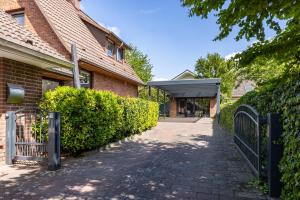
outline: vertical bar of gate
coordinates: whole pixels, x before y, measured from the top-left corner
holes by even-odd
[[[261,133],[262,129],[261,118],[259,114],[257,117],[257,140],[258,138],[257,143],[257,149],[258,161],[257,165],[258,164],[257,168],[258,172],[258,178],[260,179],[262,178],[261,173]]]
[[[48,170],[53,171],[57,170],[61,167],[60,148],[60,130],[61,132],[60,123],[60,113],[56,112],[51,112],[49,113],[49,117],[48,138]]]
[[[7,165],[11,165],[13,163],[13,159],[16,153],[15,140],[16,142],[16,116],[15,112],[8,112],[6,118],[6,156],[6,163]]]
[[[282,128],[280,122],[280,115],[276,113],[276,114],[272,113],[268,113],[267,117],[268,123],[268,133],[269,137],[268,144],[268,176],[269,196],[272,197],[280,197],[281,193],[282,186],[282,182],[280,181],[281,177],[281,174],[278,166],[280,161],[282,157],[283,151],[282,145],[279,142],[282,132]]]

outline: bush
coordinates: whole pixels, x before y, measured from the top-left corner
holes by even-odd
[[[233,120],[232,117],[237,107],[241,104],[248,104],[256,108],[261,115],[266,116],[267,112],[280,113],[281,115],[281,121],[283,128],[283,132],[282,141],[284,149],[283,157],[281,161],[280,167],[282,174],[282,181],[284,185],[282,196],[283,199],[300,199],[300,122],[300,78],[298,74],[295,74],[291,77],[284,77],[261,87],[254,91],[248,93],[237,101],[232,103],[223,105],[221,112],[221,125],[232,131]]]
[[[132,134],[139,133],[156,125],[158,117],[158,106],[156,103],[138,99],[120,97],[112,92],[104,91],[98,91],[90,89],[77,89],[70,87],[58,87],[56,90],[47,92],[40,104],[40,109],[45,110],[55,111],[61,113],[61,121],[62,135],[61,139],[62,145],[62,150],[73,155],[77,155],[84,151],[98,148],[113,141],[121,139]]]

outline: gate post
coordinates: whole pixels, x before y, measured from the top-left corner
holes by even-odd
[[[282,133],[282,128],[280,122],[280,115],[278,114],[268,113],[267,117],[268,121],[268,131],[269,135],[268,146],[268,174],[269,196],[272,197],[280,197],[282,186],[282,184],[280,180],[281,178],[281,174],[278,166],[282,157],[283,150],[282,145],[278,143]]]
[[[13,163],[13,159],[16,153],[16,149],[15,145],[16,139],[16,116],[15,112],[9,111],[11,112],[7,112],[6,119],[6,164],[8,165],[12,165]]]
[[[49,115],[48,135],[48,170],[53,171],[57,170],[61,167],[60,148],[60,130],[61,132],[60,123],[60,113],[56,112],[50,112]]]

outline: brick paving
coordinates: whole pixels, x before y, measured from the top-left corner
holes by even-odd
[[[83,157],[64,161],[62,169],[55,172],[49,172],[37,167],[24,167],[20,166],[8,167],[0,167],[0,199],[110,199],[114,200],[121,199],[198,199],[202,200],[225,199],[266,199],[247,184],[254,179],[248,167],[235,148],[230,135],[223,131],[209,119],[202,119],[194,123],[160,122],[157,127],[140,135],[135,137],[133,141],[128,141],[120,145],[101,152],[93,152]]]

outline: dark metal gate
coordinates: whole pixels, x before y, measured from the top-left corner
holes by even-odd
[[[270,197],[279,197],[282,185],[280,181],[280,172],[278,166],[282,156],[282,147],[279,142],[281,136],[282,130],[280,123],[280,115],[278,114],[268,113],[267,117],[263,117],[252,107],[248,105],[241,105],[236,111],[234,115],[234,141],[241,153],[245,158],[253,171],[259,179],[268,178],[269,192]],[[263,132],[263,125],[267,125],[266,126]]]
[[[261,176],[261,167],[262,169],[261,162],[261,125],[266,121],[261,118],[258,112],[253,108],[247,105],[241,105],[236,111],[234,115],[234,140],[237,145],[244,156],[248,162],[255,174],[259,177]]]
[[[48,162],[49,167],[50,169],[50,165],[60,165],[60,145],[59,141],[60,137],[60,117],[59,113],[43,112],[32,109],[22,109],[17,111],[7,113],[7,131],[6,160],[6,164],[10,165],[17,162],[22,161],[27,161]]]

